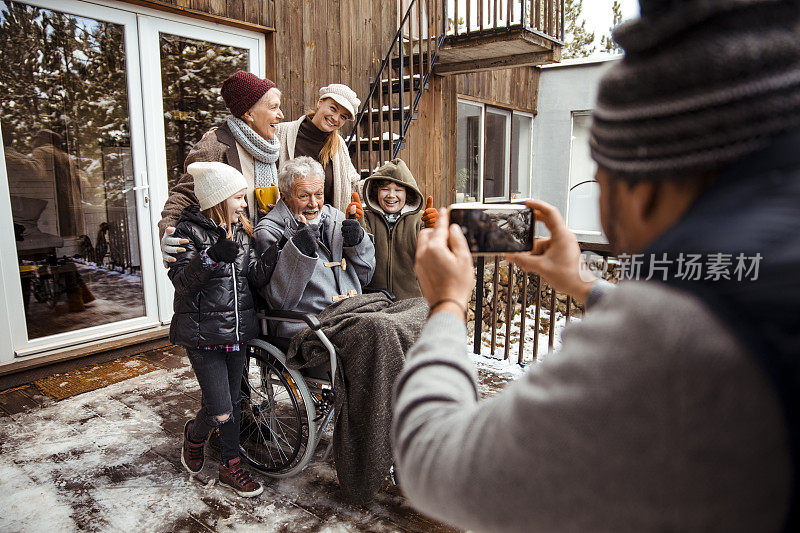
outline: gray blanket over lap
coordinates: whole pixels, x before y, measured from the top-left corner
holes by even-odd
[[[345,498],[355,504],[365,504],[373,500],[392,464],[390,437],[393,385],[404,364],[405,354],[417,340],[425,323],[428,307],[424,299],[416,298],[393,302],[382,294],[366,294],[347,299],[331,305],[318,315],[323,331],[335,347],[340,364],[340,371],[335,381],[335,401],[336,417],[333,441],[335,462],[339,484]],[[307,328],[293,337],[287,356],[289,366],[295,368],[311,367],[328,362],[328,352],[311,329]]]

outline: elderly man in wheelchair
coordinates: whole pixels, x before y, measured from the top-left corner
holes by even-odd
[[[302,470],[311,458],[321,436],[331,421],[335,422],[334,434],[325,457],[333,450],[339,483],[345,498],[354,504],[366,503],[373,498],[392,464],[389,436],[392,386],[403,365],[404,353],[418,337],[428,308],[420,298],[395,303],[385,294],[362,294],[375,269],[375,251],[371,236],[354,220],[324,202],[324,171],[320,164],[307,156],[285,162],[277,178],[281,199],[256,225],[255,238],[259,252],[270,251],[273,273],[267,286],[259,288],[267,307],[261,316],[262,336],[249,344],[241,441],[242,455],[252,466],[273,477],[288,477]]]

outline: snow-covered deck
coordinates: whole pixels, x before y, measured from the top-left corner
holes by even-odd
[[[327,442],[320,443],[316,458],[299,476],[284,480],[273,480],[254,474],[266,487],[261,497],[247,501],[214,485],[217,461],[210,457],[202,473],[191,480],[182,468],[179,457],[183,423],[199,407],[200,390],[181,348],[168,347],[127,358],[145,360],[158,370],[57,402],[40,394],[33,384],[0,394],[0,531],[274,531],[453,531],[411,509],[397,488],[387,482],[374,503],[365,509],[349,505],[340,500],[334,467],[320,458]],[[492,395],[522,373],[521,368],[477,357],[482,395]]]

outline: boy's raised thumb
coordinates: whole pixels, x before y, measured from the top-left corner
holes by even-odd
[[[360,198],[357,192],[352,192],[351,199],[352,197],[352,202],[355,202],[360,204]]]
[[[427,198],[426,205],[426,209],[430,209],[433,208],[433,200],[432,196],[428,196]]]

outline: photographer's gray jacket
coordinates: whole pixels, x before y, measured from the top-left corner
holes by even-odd
[[[325,232],[330,248],[317,241],[317,257],[309,257],[300,252],[291,240],[297,228],[297,222],[286,204],[281,199],[272,210],[260,220],[255,230],[256,247],[260,254],[284,237],[286,241],[282,248],[270,281],[261,291],[271,309],[290,310],[317,314],[334,302],[333,297],[347,294],[354,289],[358,295],[362,293],[362,287],[369,283],[375,269],[375,251],[371,235],[365,232],[361,242],[351,247],[344,247],[340,224],[345,220],[344,213],[326,204],[322,207],[320,216],[326,216]],[[284,337],[290,337],[304,328],[304,324],[279,323],[274,334]],[[325,266],[325,263],[340,263],[343,257],[346,264],[345,270],[339,266]]]
[[[604,296],[581,322],[564,330],[562,349],[530,367],[526,375],[492,398],[479,402],[474,365],[467,354],[466,330],[459,317],[443,311],[432,315],[418,343],[407,353],[407,364],[397,383],[393,425],[393,449],[403,491],[413,506],[430,515],[469,530],[506,532],[597,531],[779,531],[786,510],[790,484],[790,457],[778,399],[753,359],[733,335],[698,299],[659,284],[632,282]]]

